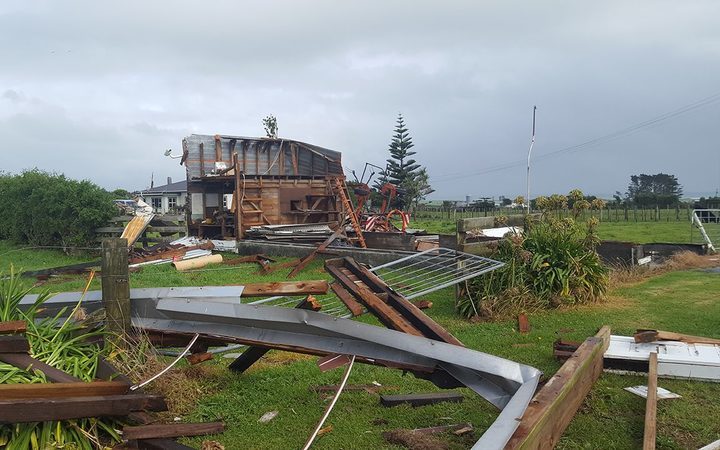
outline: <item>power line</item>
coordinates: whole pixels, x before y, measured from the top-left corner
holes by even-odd
[[[710,105],[720,100],[720,92],[719,92],[674,110],[636,124],[593,139],[591,139],[582,143],[541,154],[536,156],[534,160],[544,160],[559,155],[576,152],[593,147],[634,134],[643,129],[652,127],[681,115]],[[526,160],[516,160],[511,162],[489,167],[485,169],[471,173],[465,172],[441,175],[435,178],[431,178],[432,183],[438,183],[490,173],[505,170],[514,167],[523,165]]]

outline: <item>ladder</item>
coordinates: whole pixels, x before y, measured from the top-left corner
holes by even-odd
[[[354,209],[350,201],[344,177],[334,177],[335,189],[341,200],[345,211],[355,232],[357,241],[362,248],[367,248],[362,232],[361,227],[355,214]],[[344,222],[340,226],[344,226]]]

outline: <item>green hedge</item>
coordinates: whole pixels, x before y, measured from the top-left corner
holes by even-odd
[[[88,245],[95,240],[95,229],[103,225],[118,212],[112,202],[113,196],[92,182],[71,180],[62,175],[52,174],[34,169],[17,175],[7,174],[0,174],[0,238],[23,244],[48,246],[57,245],[66,247]]]

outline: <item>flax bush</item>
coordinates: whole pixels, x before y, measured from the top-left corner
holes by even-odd
[[[466,317],[476,316],[495,317],[545,308],[553,308],[563,305],[587,303],[601,299],[608,286],[608,270],[602,263],[595,249],[599,241],[595,232],[598,220],[593,218],[586,224],[582,224],[571,218],[561,219],[548,215],[530,225],[524,234],[511,234],[502,239],[492,257],[506,263],[504,267],[477,278],[468,284],[467,295],[458,301],[457,308],[460,314]]]
[[[50,297],[47,292],[40,294],[35,304],[23,310],[19,306],[20,301],[30,290],[21,283],[20,277],[11,270],[9,276],[0,273],[0,321],[25,320],[28,325],[26,336],[30,344],[32,356],[52,366],[62,370],[84,381],[90,381],[94,379],[101,350],[89,340],[103,331],[88,332],[80,321],[62,318],[69,315],[65,308],[55,316],[38,319],[38,314],[42,309],[42,305]],[[77,420],[53,421],[7,425],[0,425],[0,448],[11,450],[43,450],[51,448],[63,448],[73,450],[89,450],[106,447],[102,444],[120,442],[120,437],[115,429],[115,421],[107,419],[79,419]],[[25,370],[0,362],[0,383],[41,383],[48,382],[42,372]]]

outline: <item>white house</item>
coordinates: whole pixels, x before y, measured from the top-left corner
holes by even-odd
[[[185,206],[187,195],[187,181],[185,180],[173,183],[172,178],[168,177],[166,185],[153,187],[149,189],[140,192],[140,196],[144,199],[145,202],[152,206],[154,212],[160,214],[168,214],[180,213]]]

